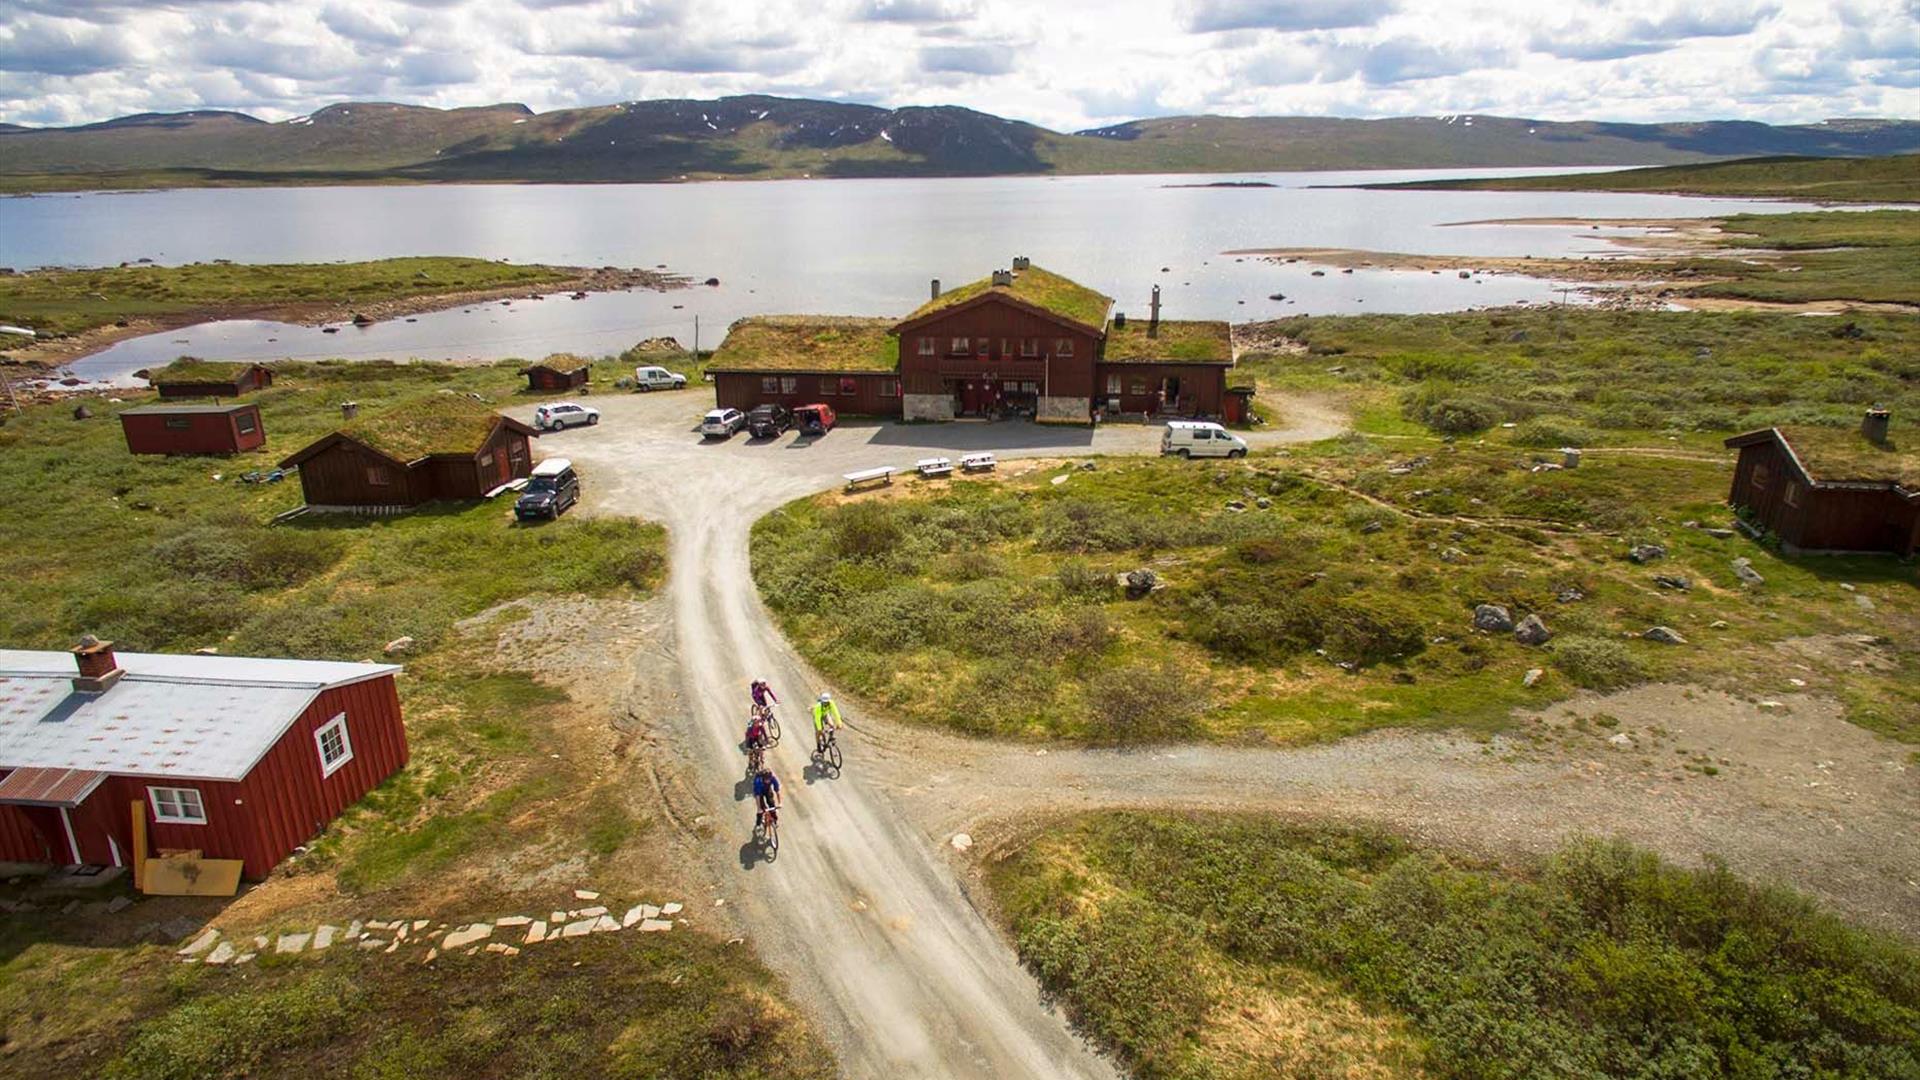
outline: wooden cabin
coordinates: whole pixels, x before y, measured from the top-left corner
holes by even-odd
[[[190,357],[181,357],[164,367],[147,373],[145,377],[162,398],[195,398],[200,397],[231,398],[272,385],[273,374],[270,368],[258,363],[234,363],[205,361]]]
[[[1160,322],[1156,287],[1152,315],[1146,325],[1108,316],[1113,303],[1108,296],[1018,258],[1011,268],[945,292],[933,281],[928,302],[901,320],[779,315],[736,321],[709,366],[720,406],[747,410],[763,402],[787,405],[824,401],[843,413],[937,420],[986,415],[1027,415],[1043,421],[1088,422],[1097,411],[1204,417],[1222,416],[1226,407],[1225,374],[1233,365],[1229,328],[1225,322]]]
[[[395,665],[193,655],[115,654],[111,643],[88,640],[72,652],[0,650],[0,861],[80,866],[128,866],[135,853],[131,807],[141,804],[152,855],[161,848],[201,850],[207,858],[241,860],[245,876],[258,880],[365,794],[407,764],[409,751],[394,679]]]
[[[281,461],[281,468],[298,468],[307,506],[319,508],[360,509],[408,507],[443,499],[477,499],[503,484],[529,476],[532,467],[530,440],[540,432],[464,395],[441,393],[357,417]]]
[[[1873,409],[1860,430],[1804,427],[1767,428],[1726,439],[1725,446],[1740,451],[1728,501],[1754,524],[1775,534],[1786,551],[1797,553],[1884,552],[1911,557],[1920,546],[1920,455],[1900,449],[1889,436],[1887,413]]]
[[[265,433],[258,404],[160,404],[139,406],[122,411],[119,416],[129,451],[135,454],[231,454],[260,448],[265,442]]]
[[[524,368],[517,372],[528,379],[528,390],[534,392],[551,392],[571,390],[586,385],[590,380],[590,364],[579,358],[560,354]]]

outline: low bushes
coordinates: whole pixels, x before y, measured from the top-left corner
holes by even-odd
[[[1578,686],[1595,690],[1615,690],[1634,685],[1644,680],[1646,671],[1622,641],[1590,635],[1570,635],[1553,643],[1553,664]]]

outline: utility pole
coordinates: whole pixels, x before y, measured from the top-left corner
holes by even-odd
[[[699,318],[697,312],[694,318],[693,350],[693,358],[697,362],[699,358],[699,341],[700,337]]]

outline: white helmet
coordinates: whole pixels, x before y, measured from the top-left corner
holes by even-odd
[[[822,691],[820,694],[818,699],[820,703],[831,703],[833,699],[831,693],[827,691]]]

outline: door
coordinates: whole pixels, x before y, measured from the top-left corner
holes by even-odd
[[[1164,379],[1161,388],[1164,402],[1164,406],[1167,411],[1178,412],[1183,411],[1180,406],[1180,394],[1181,386],[1179,377],[1168,376]]]

